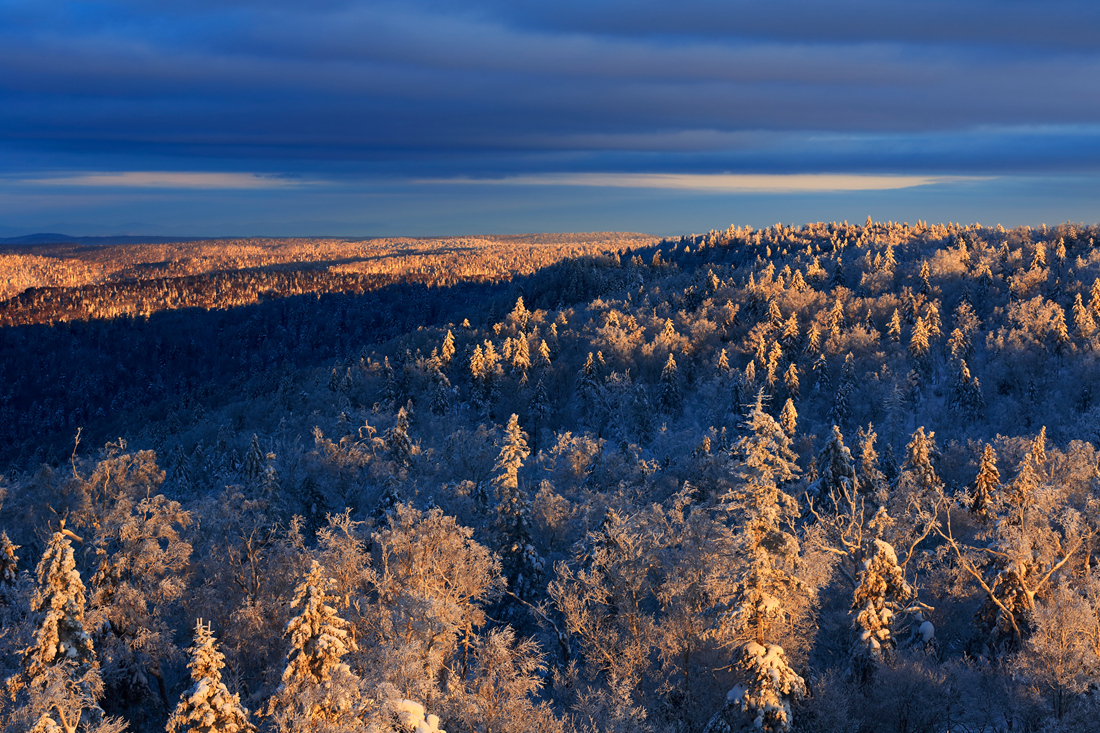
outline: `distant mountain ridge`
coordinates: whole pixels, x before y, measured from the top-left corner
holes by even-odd
[[[196,238],[167,237],[157,236],[72,236],[55,233],[37,233],[16,237],[0,237],[0,246],[9,246],[57,244],[104,245],[127,244],[157,244],[195,241]]]

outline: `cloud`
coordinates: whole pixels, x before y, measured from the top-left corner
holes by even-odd
[[[646,188],[703,192],[754,193],[781,193],[871,191],[892,190],[947,183],[954,183],[991,179],[978,177],[839,174],[828,173],[816,174],[639,174],[591,173],[587,174],[551,174],[514,176],[497,179],[438,179],[421,181],[421,183],[473,185],[580,186],[623,188]]]
[[[188,189],[260,189],[283,188],[302,185],[307,182],[301,180],[247,173],[127,171],[129,172],[81,173],[72,175],[23,179],[21,183],[44,186],[71,187]]]

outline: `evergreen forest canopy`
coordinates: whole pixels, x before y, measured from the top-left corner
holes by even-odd
[[[868,222],[737,228],[674,240],[616,239],[594,256],[551,258],[538,269],[506,262],[501,277],[425,281],[399,264],[387,280],[346,288],[331,268],[271,262],[135,279],[99,274],[56,291],[19,291],[0,307],[10,317],[0,335],[0,677],[0,724],[12,731],[592,731],[1087,731],[1100,710],[1100,582],[1092,575],[1100,548],[1100,409],[1091,396],[1100,345],[1100,228],[1069,224],[1040,229]],[[178,294],[158,307],[108,313],[112,296],[152,287]],[[310,285],[284,298],[282,275]]]

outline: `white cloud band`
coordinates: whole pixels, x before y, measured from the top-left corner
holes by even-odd
[[[704,174],[605,173],[580,173],[576,174],[545,174],[523,175],[494,179],[432,179],[419,182],[438,184],[576,186],[637,188],[743,193],[763,192],[780,193],[881,190],[892,190],[947,183],[984,180],[989,178],[957,176],[871,175],[855,174]]]

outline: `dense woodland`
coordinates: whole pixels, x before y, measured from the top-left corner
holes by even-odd
[[[739,228],[660,242],[626,239],[600,253],[465,282],[408,276],[346,288],[329,268],[296,296],[279,264],[245,265],[223,292],[257,291],[253,299],[205,299],[224,271],[148,278],[197,308],[136,310],[117,318],[74,302],[107,307],[123,287],[102,278],[71,285],[87,299],[15,294],[0,311],[34,313],[0,331],[0,680],[0,724],[10,731],[429,731],[981,732],[1093,730],[1100,705],[1100,478],[1100,406],[1092,399],[1100,340],[1100,228],[1066,224],[1050,229],[867,223]]]

